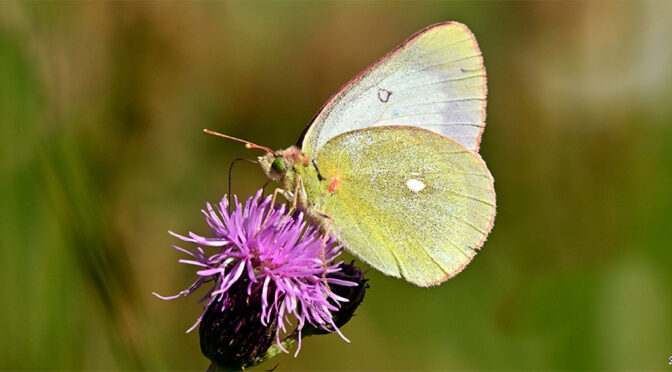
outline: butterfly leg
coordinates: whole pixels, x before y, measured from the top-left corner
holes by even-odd
[[[262,223],[262,227],[265,224],[272,210],[272,206],[274,206],[278,194],[282,195],[289,200],[290,200],[287,196],[287,194],[284,189],[280,188],[276,188],[273,193],[270,205],[271,205]],[[302,177],[298,176],[296,186],[293,194],[291,199],[292,204],[285,218],[286,218],[293,214],[297,207],[297,197],[301,182],[301,178]]]
[[[298,194],[302,180],[300,175],[297,175],[296,181],[296,185],[294,191],[292,199],[292,204],[288,213],[288,216],[292,214],[297,208]]]
[[[274,205],[278,194],[280,194],[284,196],[286,196],[284,193],[285,190],[280,188],[276,188],[273,193],[273,194],[270,205],[271,206],[266,214],[266,215],[262,223],[262,227],[265,224],[268,218],[269,217]]]
[[[323,244],[326,244],[327,241],[333,225],[333,220],[331,216],[325,213],[319,212],[320,211],[316,212],[322,217],[327,219],[329,221],[328,222],[323,239]]]
[[[325,249],[333,223],[333,219],[330,215],[318,211],[317,213],[322,217],[326,218],[329,221],[326,228],[323,239],[322,244],[321,258],[323,263],[323,268],[322,279],[329,292],[332,292],[326,278],[326,273],[327,269]]]

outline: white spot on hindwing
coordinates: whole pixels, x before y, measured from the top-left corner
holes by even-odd
[[[419,180],[411,178],[412,179],[407,180],[406,185],[410,190],[416,193],[417,193],[423,190],[426,186],[424,183]]]

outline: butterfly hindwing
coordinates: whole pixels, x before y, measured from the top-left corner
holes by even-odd
[[[458,273],[470,260],[483,243],[491,228],[495,212],[495,197],[492,178],[480,157],[455,141],[426,130],[416,128],[391,126],[362,129],[343,133],[329,140],[322,148],[317,159],[317,164],[323,176],[339,180],[333,192],[308,196],[316,210],[331,217],[335,229],[339,229],[339,237],[354,254],[385,274],[403,278],[422,287],[437,284]]]

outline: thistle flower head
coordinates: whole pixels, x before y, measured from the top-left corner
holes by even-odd
[[[301,213],[288,214],[284,205],[279,207],[271,204],[271,196],[262,199],[262,189],[248,199],[243,207],[235,197],[231,212],[226,197],[215,206],[208,204],[204,212],[213,237],[204,237],[190,232],[187,237],[170,232],[183,241],[199,245],[195,250],[173,247],[193,257],[179,261],[199,267],[197,280],[187,289],[172,297],[157,296],[163,299],[172,299],[192,293],[202,285],[211,282],[215,283],[201,300],[206,303],[205,309],[189,332],[199,324],[208,310],[229,311],[240,306],[234,306],[246,297],[246,303],[260,303],[258,319],[266,327],[275,327],[275,339],[281,349],[286,352],[281,343],[281,335],[290,332],[291,317],[298,321],[294,330],[298,335],[297,355],[300,348],[301,332],[305,325],[330,332],[336,331],[347,341],[338,328],[333,316],[347,299],[331,291],[329,284],[341,287],[348,287],[360,285],[335,274],[341,271],[341,262],[335,262],[342,248],[331,235],[325,239],[316,227],[306,224]]]

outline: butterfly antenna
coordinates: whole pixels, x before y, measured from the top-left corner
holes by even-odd
[[[228,191],[227,195],[228,199],[228,212],[231,213],[232,193],[232,172],[234,164],[238,161],[243,161],[257,164],[258,162],[253,160],[241,158],[235,158],[231,163],[229,168],[228,177]]]
[[[265,195],[265,189],[268,185],[270,182],[270,180],[268,180],[263,184],[262,189],[262,195]]]
[[[243,143],[244,143],[246,148],[251,149],[260,149],[269,153],[274,153],[272,150],[267,147],[261,146],[253,143],[249,141],[244,140],[217,132],[208,129],[204,129],[203,132],[207,134],[228,139]]]

